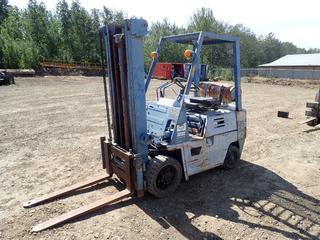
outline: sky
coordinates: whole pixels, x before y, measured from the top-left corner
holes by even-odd
[[[161,0],[154,1],[150,0],[79,0],[84,7],[89,10],[93,8],[101,9],[104,6],[114,9],[120,9],[126,12],[129,18],[131,16],[142,17],[150,23],[168,18],[171,23],[175,23],[179,26],[186,26],[192,13],[198,8],[205,7],[212,8],[215,18],[233,25],[240,23],[249,28],[258,35],[267,35],[270,31],[274,33],[276,37],[282,41],[288,41],[294,43],[296,46],[306,48],[320,48],[320,0],[266,0],[262,1],[254,0]],[[23,8],[27,6],[28,0],[9,0],[9,4]],[[49,10],[53,10],[58,0],[42,0]],[[73,0],[66,0],[70,2]]]

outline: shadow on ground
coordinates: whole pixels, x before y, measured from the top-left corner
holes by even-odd
[[[299,191],[296,187],[273,172],[265,168],[255,164],[244,161],[242,161],[238,168],[231,171],[224,171],[220,169],[215,169],[195,176],[183,184],[177,193],[171,199],[155,199],[150,196],[136,204],[161,224],[165,222],[168,226],[172,226],[188,239],[220,239],[219,237],[210,232],[203,232],[191,223],[192,219],[205,215],[222,219],[236,223],[240,223],[251,228],[255,228],[264,229],[279,233],[288,238],[299,239],[318,239],[320,233],[310,233],[309,229],[315,228],[319,229],[320,216],[319,201]],[[239,218],[239,213],[233,209],[236,208],[250,215],[253,212],[259,215],[269,216],[273,219],[286,225],[289,229],[298,231],[299,234],[291,231],[287,231],[274,227],[246,221]],[[246,212],[247,209],[256,210]],[[188,212],[191,218],[187,216]]]
[[[78,219],[79,220],[84,220],[93,216],[103,214],[114,209],[124,207],[131,204],[135,204],[156,221],[164,228],[174,227],[178,231],[185,237],[189,239],[221,239],[217,234],[212,231],[203,231],[194,224],[193,220],[202,216],[208,216],[213,218],[241,224],[253,229],[258,228],[262,230],[268,230],[282,235],[291,239],[319,239],[320,234],[319,229],[320,215],[319,200],[307,195],[300,191],[293,185],[273,172],[261,166],[245,161],[241,161],[240,165],[236,169],[229,171],[225,171],[221,169],[214,169],[191,177],[190,181],[182,183],[181,187],[172,197],[164,199],[157,199],[149,195],[141,199],[133,199],[115,204],[106,208]],[[253,219],[259,218],[259,216],[268,216],[275,222],[281,223],[287,226],[285,229],[280,226],[261,224],[256,221],[250,221],[241,219],[238,212],[241,211],[245,214],[252,215]],[[214,219],[209,224],[214,224]]]

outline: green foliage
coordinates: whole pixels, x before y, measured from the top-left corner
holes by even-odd
[[[208,77],[211,80],[216,80],[214,79],[225,81],[233,81],[233,69],[231,68],[212,68],[209,70]]]
[[[120,24],[126,17],[127,19],[127,14],[122,11],[114,10],[111,9],[106,7],[103,7],[102,17],[103,21],[103,24],[106,25],[110,23],[116,23]]]
[[[125,12],[112,9],[105,7],[101,10],[93,9],[89,12],[80,4],[79,0],[73,0],[70,4],[65,0],[59,0],[54,11],[48,11],[43,3],[36,0],[30,0],[26,9],[19,9],[8,5],[8,0],[0,0],[0,68],[37,68],[40,61],[47,59],[68,62],[95,63],[99,62],[99,53],[98,30],[99,26],[113,22],[120,23],[128,16]],[[272,61],[287,54],[320,52],[320,49],[311,49],[307,50],[299,48],[288,42],[281,42],[271,33],[264,37],[258,37],[249,29],[241,25],[233,26],[215,19],[212,9],[202,8],[195,11],[190,17],[186,29],[170,23],[168,19],[151,24],[149,28],[149,35],[144,39],[145,47],[145,63],[150,64],[150,52],[154,51],[161,36],[197,31],[208,31],[218,33],[224,33],[239,36],[241,44],[241,67],[256,67],[260,64]],[[205,46],[202,51],[201,62],[209,64],[209,75],[226,79],[232,78],[232,74],[222,70],[217,72],[217,68],[230,68],[232,64],[232,49],[228,45]],[[189,49],[193,46],[172,44],[167,43],[162,48],[158,59],[163,62],[184,62],[189,61],[182,56],[185,49]]]
[[[202,31],[218,33],[224,33],[225,24],[216,20],[213,15],[213,11],[208,8],[202,8],[195,11],[195,13],[190,17],[189,22],[187,28],[189,32],[195,32]],[[230,50],[228,46],[220,45],[214,46],[204,46],[202,50],[201,57],[201,62],[206,63],[211,63],[211,68],[215,65],[228,64],[227,61],[228,58],[226,56]]]
[[[255,67],[258,65],[263,63],[261,57],[263,54],[260,43],[255,34],[249,29],[240,24],[238,24],[234,26],[229,26],[226,32],[232,35],[238,36],[240,38],[240,42],[241,48],[240,46],[241,65],[244,67]]]
[[[26,9],[19,10],[18,8],[7,6],[7,0],[0,0],[0,68],[37,68],[40,61],[47,59],[68,62],[80,62],[84,64],[90,62],[96,63],[99,62],[99,52],[98,29],[103,23],[116,22],[120,22],[127,16],[124,12],[114,10],[104,7],[103,12],[93,8],[90,13],[82,6],[78,0],[72,1],[70,6],[66,0],[61,0],[57,3],[56,10],[52,12],[47,10],[45,5],[35,0],[30,0]]]
[[[184,29],[179,28],[174,24],[170,24],[168,20],[165,19],[161,22],[157,22],[151,25],[150,30],[150,34],[146,37],[144,41],[145,57],[145,62],[147,63],[152,60],[150,58],[150,53],[155,50],[157,44],[161,36],[174,35],[184,33]],[[159,56],[159,62],[183,62],[184,60],[183,54],[186,46],[169,43],[165,43],[162,47]]]
[[[287,42],[281,42],[271,33],[264,37],[260,36],[259,37],[249,29],[242,25],[238,24],[233,26],[218,20],[214,18],[214,15],[212,10],[208,8],[202,8],[195,11],[193,15],[190,18],[186,29],[179,28],[179,31],[174,31],[178,28],[169,23],[167,19],[166,19],[161,22],[157,22],[151,25],[150,30],[150,34],[145,41],[146,45],[145,52],[145,60],[148,59],[150,52],[155,50],[158,41],[161,36],[187,32],[207,31],[216,33],[220,33],[234,35],[240,37],[241,53],[241,67],[246,68],[254,68],[261,64],[271,62],[287,54],[308,53],[320,52],[320,49],[312,49],[308,50],[297,48],[294,44]],[[209,63],[209,78],[213,78],[217,77],[227,80],[232,78],[232,74],[228,69],[232,67],[233,63],[232,58],[232,50],[230,45],[219,44],[215,46],[204,46],[201,53],[201,63]],[[180,59],[181,51],[187,47],[185,46],[181,47],[176,45],[169,49],[161,50],[161,55],[158,60],[163,61],[182,62],[186,59]],[[177,57],[173,57],[175,53]]]
[[[8,14],[8,0],[0,0],[0,26],[1,24],[7,16]]]
[[[36,62],[35,55],[36,52],[35,45],[29,33],[26,29],[28,25],[25,20],[22,16],[23,13],[16,8],[8,8],[8,16],[5,20],[0,27],[0,67],[9,68],[23,68],[35,66]]]

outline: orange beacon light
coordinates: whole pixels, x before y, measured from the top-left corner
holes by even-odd
[[[157,52],[151,52],[150,55],[151,58],[154,59],[158,57],[158,56]]]
[[[185,50],[184,54],[185,58],[191,58],[191,56],[192,56],[194,52],[192,50],[186,49],[188,50]]]

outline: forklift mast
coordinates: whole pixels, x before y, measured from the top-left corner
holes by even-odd
[[[32,228],[32,232],[38,232],[65,222],[101,208],[125,198],[132,197],[141,197],[144,193],[143,172],[145,169],[148,158],[148,150],[146,134],[147,130],[146,119],[146,109],[143,55],[143,46],[142,37],[146,35],[147,31],[147,21],[140,19],[125,20],[122,25],[112,24],[99,29],[100,40],[103,71],[103,78],[107,118],[107,133],[108,139],[101,137],[102,163],[106,173],[95,176],[91,178],[26,202],[22,205],[27,208],[32,207],[58,198],[74,192],[78,190],[110,179],[114,174],[125,183],[125,189],[111,196],[107,196],[88,205],[83,206],[61,215],[50,219],[37,225]],[[108,66],[108,84],[107,82],[105,67]]]
[[[147,21],[140,19],[125,20],[123,25],[112,24],[100,29],[100,35],[103,39],[105,54],[105,60],[108,66],[108,82],[109,90],[108,92],[105,75],[104,78],[104,89],[107,111],[108,130],[109,138],[107,142],[102,139],[103,144],[110,144],[126,151],[135,153],[135,175],[137,187],[135,186],[138,191],[143,191],[143,170],[148,159],[147,133],[146,116],[146,102],[144,88],[145,87],[144,78],[143,45],[142,37],[147,34]],[[112,166],[111,160],[104,161],[104,165],[108,173],[112,174]],[[112,128],[110,122],[109,103],[108,102],[110,95],[110,106],[112,110]]]

